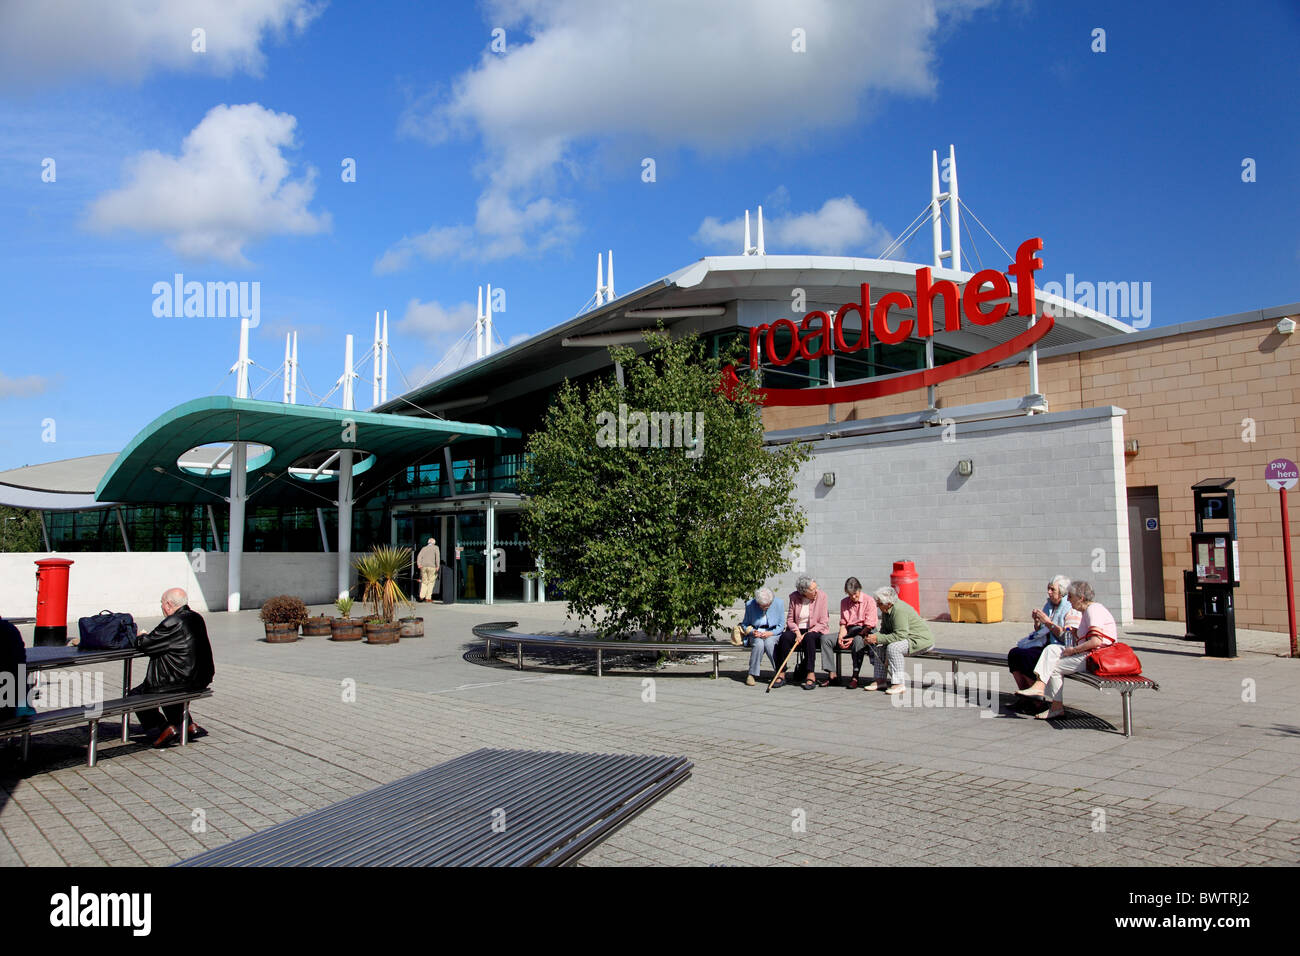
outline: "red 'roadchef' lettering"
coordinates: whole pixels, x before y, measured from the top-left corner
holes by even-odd
[[[974,273],[962,289],[950,280],[933,281],[930,267],[916,269],[916,297],[897,291],[884,294],[873,306],[868,282],[860,285],[860,301],[842,304],[834,319],[824,310],[809,311],[798,325],[791,319],[782,319],[750,329],[750,368],[759,367],[761,345],[774,365],[785,366],[798,358],[813,360],[839,352],[852,353],[870,346],[872,337],[884,344],[897,344],[914,335],[924,339],[934,336],[934,298],[944,298],[944,331],[960,331],[962,312],[973,325],[994,325],[1009,314],[1012,291],[1007,276],[1016,278],[1017,313],[1028,318],[1036,313],[1034,272],[1043,266],[1036,254],[1044,247],[1040,237],[1023,241],[1005,275],[990,268]],[[1049,333],[1055,321],[1045,314],[1041,320],[1009,341],[983,352],[934,368],[892,378],[849,386],[802,389],[761,389],[756,397],[761,405],[819,405],[863,400],[936,384],[986,367],[1033,345]],[[855,312],[862,323],[855,342],[846,340],[844,318]],[[724,368],[722,388],[731,396],[739,380],[733,366]],[[777,354],[776,332],[783,327],[789,330],[791,346],[786,355]],[[905,318],[890,328],[890,309],[916,309],[915,321]]]
[[[1035,314],[1035,271],[1042,267],[1042,260],[1033,254],[1043,249],[1041,237],[1023,241],[1006,275],[991,268],[974,273],[963,290],[950,280],[933,281],[930,266],[916,269],[916,296],[897,291],[886,293],[872,306],[870,284],[860,284],[860,302],[844,303],[833,318],[822,310],[809,311],[798,325],[789,318],[753,327],[750,332],[750,368],[759,367],[761,345],[773,364],[783,367],[798,358],[809,360],[830,356],[835,351],[850,353],[869,347],[872,337],[884,344],[899,344],[914,334],[922,339],[934,336],[934,298],[942,297],[945,304],[945,331],[960,331],[962,312],[971,323],[992,326],[1007,316],[1011,305],[1006,300],[1013,294],[1007,276],[1017,280],[1017,312],[1024,317]],[[858,314],[862,328],[855,342],[846,341],[844,319],[850,312]],[[915,330],[913,319],[902,319],[895,328],[890,328],[890,309],[916,309]],[[777,354],[776,332],[784,327],[790,333],[791,347],[786,355]]]

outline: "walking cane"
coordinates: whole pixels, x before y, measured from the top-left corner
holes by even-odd
[[[777,678],[784,673],[786,667],[789,661],[802,641],[802,636],[794,642],[794,643],[784,660],[766,689],[765,693],[769,693]]]

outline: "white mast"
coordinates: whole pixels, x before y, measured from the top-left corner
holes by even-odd
[[[604,304],[604,283],[603,274],[602,255],[598,253],[597,260],[596,286],[595,293],[595,304],[598,307]]]
[[[380,398],[381,402],[386,402],[388,397],[388,358],[389,354],[388,335],[388,321],[386,308],[383,312],[383,321],[381,338],[383,354],[381,368],[381,381]]]
[[[476,310],[475,332],[476,342],[476,358],[483,358],[483,343],[482,334],[483,312],[483,289],[481,285],[478,288],[478,298]]]
[[[746,209],[745,214],[744,239],[743,244],[742,255],[751,255],[751,243],[750,218],[748,209]]]
[[[489,282],[487,286],[484,319],[484,350],[483,354],[485,357],[491,354],[492,348],[492,337],[493,333],[492,324],[492,288]]]
[[[353,381],[356,376],[353,369],[353,336],[350,334],[345,337],[345,366],[344,371],[338,382],[342,387],[342,402],[344,410],[355,410],[354,399]]]
[[[292,333],[287,331],[286,336],[283,375],[282,402],[290,404],[292,350],[291,352],[292,337]]]
[[[248,368],[250,364],[248,343],[249,335],[249,318],[241,318],[240,330],[239,349],[237,361],[230,371],[237,371],[236,398],[249,398],[249,389]]]
[[[937,150],[932,150],[932,194],[930,206],[932,225],[933,247],[933,265],[936,269],[941,267],[944,254],[942,247],[942,230],[940,208],[941,199],[939,171],[937,155]]]
[[[372,355],[372,407],[378,406],[380,399],[381,358],[380,317],[378,310],[375,315]]]
[[[759,204],[757,211],[757,246],[756,253],[761,256],[765,255],[764,230],[762,208]]]
[[[296,396],[298,372],[298,334],[295,330],[292,335],[291,371],[289,395],[289,402],[296,405]]]
[[[957,271],[962,271],[961,243],[960,234],[960,207],[957,170],[955,155],[955,146],[950,143],[949,164],[950,177],[949,200],[949,214],[950,236],[952,259],[952,268]]]
[[[614,271],[612,250],[608,250],[608,270],[607,301],[612,301],[616,298],[614,287]]]

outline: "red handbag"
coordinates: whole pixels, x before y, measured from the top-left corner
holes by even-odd
[[[1088,670],[1100,677],[1111,677],[1137,675],[1141,674],[1141,664],[1134,651],[1129,645],[1119,642],[1115,642],[1092,651],[1087,662]]]

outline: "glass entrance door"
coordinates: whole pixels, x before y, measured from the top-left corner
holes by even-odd
[[[455,514],[454,521],[456,544],[460,547],[456,570],[458,586],[457,598],[461,601],[486,601],[486,574],[487,564],[485,555],[487,524],[485,510]]]
[[[443,565],[452,565],[454,556],[454,524],[439,514],[407,512],[396,514],[396,546],[410,548],[411,554],[407,569],[400,583],[404,592],[412,600],[419,596],[420,574],[416,566],[416,556],[432,537],[438,544]],[[441,599],[441,580],[433,596],[435,601]]]
[[[522,511],[505,511],[498,509],[495,513],[495,545],[497,558],[495,562],[494,601],[522,600],[524,593],[522,573],[535,571],[532,553],[523,534],[522,523]]]

